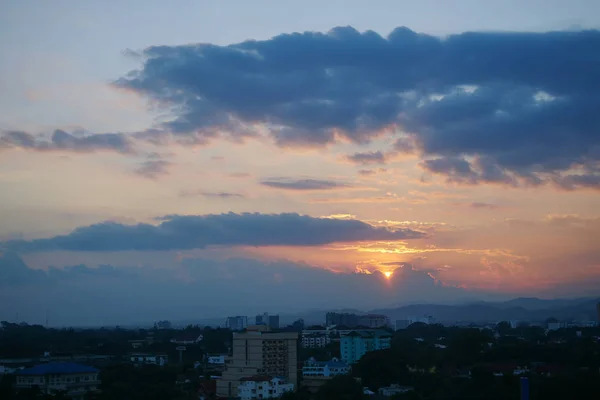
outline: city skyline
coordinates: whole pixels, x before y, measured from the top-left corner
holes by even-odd
[[[187,316],[252,315],[264,309],[277,313],[344,308],[372,309],[417,302],[449,304],[475,299],[502,300],[518,297],[573,298],[597,296],[600,285],[600,136],[598,60],[595,49],[600,48],[600,3],[591,1],[457,1],[450,5],[430,1],[334,2],[262,2],[208,1],[204,2],[108,1],[100,4],[65,1],[32,5],[32,1],[7,1],[0,6],[0,33],[9,40],[0,44],[7,61],[0,66],[0,253],[0,320],[18,313],[38,323],[50,307],[61,321],[123,321],[129,316],[145,320]]]

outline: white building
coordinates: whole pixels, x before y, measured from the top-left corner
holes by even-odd
[[[238,387],[238,395],[241,400],[262,399],[278,398],[287,392],[292,392],[294,389],[294,385],[285,381],[284,379],[277,377],[273,378],[268,376],[253,376],[255,377],[242,378],[239,386]]]
[[[148,364],[153,365],[158,365],[163,366],[168,364],[168,356],[163,354],[156,354],[138,353],[130,354],[130,360],[133,364],[138,365]]]
[[[331,342],[331,338],[329,334],[319,333],[306,333],[302,332],[302,346],[305,348],[318,348],[327,346]]]
[[[304,363],[302,370],[303,377],[332,377],[338,375],[344,375],[350,373],[351,369],[350,365],[336,358],[329,361],[317,361],[312,357]]]

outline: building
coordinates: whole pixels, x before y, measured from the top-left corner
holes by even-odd
[[[129,355],[130,360],[133,364],[137,366],[142,365],[156,365],[163,366],[168,364],[168,356],[165,354],[136,353],[135,353]]]
[[[41,392],[45,394],[53,394],[59,391],[66,392],[67,397],[74,400],[83,400],[87,392],[96,392],[101,382],[98,377],[99,370],[89,366],[74,363],[62,362],[52,362],[50,363],[42,364],[16,372],[16,389],[27,389],[38,387]]]
[[[228,317],[226,320],[226,327],[233,331],[241,331],[247,328],[248,325],[246,316],[235,316],[233,317]]]
[[[598,302],[596,306],[597,316],[597,325],[600,326],[600,302]]]
[[[359,325],[365,327],[372,329],[381,328],[385,327],[389,325],[389,319],[387,316],[378,314],[370,314],[359,317]]]
[[[270,315],[268,319],[268,326],[273,330],[279,329],[280,325],[279,315]]]
[[[203,340],[203,336],[202,334],[198,335],[192,334],[185,334],[178,336],[171,339],[170,342],[174,344],[185,345],[197,344]]]
[[[266,326],[260,327],[248,327],[248,331],[241,333],[233,333],[232,355],[226,359],[226,367],[221,379],[217,383],[217,396],[226,398],[238,396],[238,388],[244,377],[263,376],[278,377],[295,386],[297,385],[297,372],[298,332],[269,332]]]
[[[381,387],[378,391],[378,393],[382,396],[387,397],[391,397],[413,391],[415,389],[412,387],[406,386],[402,386],[397,384],[393,384],[387,387]]]
[[[302,339],[301,343],[303,348],[319,348],[327,346],[331,341],[330,335],[322,333],[306,333],[302,332]]]
[[[329,361],[317,361],[312,357],[306,361],[303,366],[302,371],[303,378],[312,377],[324,377],[329,378],[338,375],[344,375],[350,373],[351,369],[349,364],[338,359],[334,358]]]
[[[372,351],[390,348],[391,344],[391,335],[384,331],[378,331],[356,330],[340,338],[340,350],[342,360],[350,364],[355,363],[366,353]]]
[[[226,356],[224,355],[213,355],[207,357],[207,363],[213,365],[224,365],[225,363]]]
[[[344,313],[328,312],[326,315],[326,325],[329,326],[335,325],[348,327],[349,328],[353,328],[359,326],[359,318],[356,314],[348,313]]]
[[[264,325],[268,326],[271,330],[274,330],[279,329],[279,315],[270,315],[266,312],[264,313],[256,316],[255,319],[255,324],[258,325]]]
[[[261,399],[278,398],[287,392],[292,392],[294,389],[294,384],[288,383],[282,378],[278,377],[262,376],[255,376],[253,377],[242,378],[238,388],[238,397],[242,400]]]

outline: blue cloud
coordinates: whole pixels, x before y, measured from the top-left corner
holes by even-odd
[[[471,183],[496,182],[515,185],[553,182],[566,189],[600,188],[598,166],[600,162],[600,95],[600,61],[596,55],[600,42],[600,30],[529,33],[464,33],[441,38],[416,33],[406,28],[397,28],[385,38],[372,31],[361,33],[350,27],[338,27],[327,33],[310,32],[279,35],[269,40],[247,41],[226,46],[207,44],[175,46],[154,46],[144,50],[142,67],[115,83],[146,96],[176,111],[173,120],[146,132],[150,136],[173,134],[186,140],[206,142],[225,130],[238,137],[257,134],[242,127],[257,123],[267,124],[276,143],[282,146],[321,146],[342,139],[363,144],[392,126],[402,129],[406,143],[425,160],[441,158],[463,159],[470,167],[471,172],[437,169],[436,173],[449,175],[451,180]]]
[[[346,242],[380,240],[399,240],[424,237],[423,233],[409,229],[390,230],[382,227],[375,227],[359,220],[341,220],[325,218],[317,218],[293,213],[277,214],[244,213],[240,214],[229,213],[216,215],[184,216],[175,215],[163,217],[158,225],[143,224],[129,225],[113,222],[106,222],[78,228],[68,234],[45,239],[9,241],[5,245],[9,248],[24,251],[49,251],[53,250],[86,251],[162,250],[173,250],[203,248],[207,246],[234,246],[238,245],[259,246],[284,245],[293,246],[315,246],[338,242]]]

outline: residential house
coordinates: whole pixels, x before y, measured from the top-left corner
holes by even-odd
[[[304,363],[302,370],[302,374],[304,378],[309,377],[332,377],[338,375],[350,374],[351,368],[349,364],[333,357],[330,361],[317,361],[312,357]]]
[[[294,384],[288,383],[282,378],[278,377],[260,376],[254,376],[252,377],[242,378],[238,388],[238,397],[242,400],[279,398],[286,392],[292,392],[294,389]]]
[[[16,374],[16,389],[19,390],[37,387],[42,393],[51,395],[57,392],[65,392],[67,397],[74,400],[83,400],[87,392],[96,392],[101,382],[98,377],[99,370],[95,368],[85,365],[67,362],[51,362],[44,364],[40,364],[33,367],[20,370]]]
[[[392,384],[391,386],[379,388],[378,392],[381,396],[388,397],[392,397],[401,394],[409,392],[414,390],[414,388],[412,387],[407,386],[403,386],[396,384]]]

